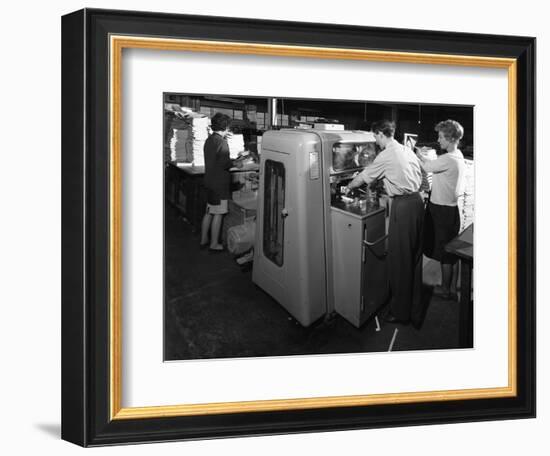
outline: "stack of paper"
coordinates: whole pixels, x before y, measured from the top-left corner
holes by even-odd
[[[174,128],[172,137],[170,143],[170,157],[172,161],[179,162],[192,163],[198,166],[204,164],[204,144],[208,136],[208,131],[210,123],[210,119],[200,114],[192,112],[187,114],[179,128]]]
[[[204,165],[204,144],[209,134],[208,129],[209,131],[210,120],[208,117],[198,116],[194,112],[195,116],[191,118],[190,125],[191,136],[188,142],[193,159],[194,165],[199,166]]]
[[[189,134],[189,131],[186,129],[173,129],[173,133],[172,137],[170,141],[170,157],[172,161],[179,162],[188,162],[192,161],[192,156],[189,156],[186,145]]]
[[[462,231],[474,222],[474,160],[465,159],[465,173],[463,185],[464,190],[463,193],[459,198],[458,203],[461,219],[461,226],[460,231]]]
[[[241,152],[245,150],[244,138],[242,134],[235,134],[227,136],[227,140],[230,152],[230,158],[237,158],[239,152]]]

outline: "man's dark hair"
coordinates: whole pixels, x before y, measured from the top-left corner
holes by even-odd
[[[373,123],[371,129],[372,132],[375,133],[382,132],[385,136],[389,138],[394,136],[396,127],[395,122],[388,120],[382,120]]]
[[[228,115],[218,112],[212,117],[211,122],[211,127],[213,131],[225,131],[228,127],[230,124],[232,120]]]

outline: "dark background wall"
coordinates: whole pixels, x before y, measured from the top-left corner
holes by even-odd
[[[417,134],[419,143],[437,147],[437,134],[433,128],[438,122],[449,119],[457,120],[464,128],[465,133],[460,146],[466,156],[473,158],[474,149],[473,138],[473,123],[474,107],[470,106],[426,104],[410,104],[393,102],[305,99],[295,99],[286,98],[278,99],[277,108],[278,113],[290,116],[290,127],[296,121],[303,117],[317,117],[337,121],[345,125],[346,130],[370,130],[373,122],[383,119],[390,119],[396,122],[396,139],[402,143],[404,133]],[[252,105],[258,113],[266,113],[268,104],[267,98],[249,97],[237,95],[223,95],[165,94],[165,102],[176,102],[193,109],[199,112],[200,107],[209,107],[213,110],[218,109],[233,109],[246,111]],[[267,128],[265,124],[258,123],[254,127],[261,131]],[[239,119],[238,124],[243,124]]]

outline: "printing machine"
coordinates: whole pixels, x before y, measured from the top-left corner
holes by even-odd
[[[262,141],[256,234],[253,268],[253,281],[275,299],[304,326],[309,326],[320,318],[336,312],[358,327],[375,314],[387,299],[388,290],[385,260],[386,239],[385,208],[380,205],[377,192],[369,187],[349,196],[343,194],[342,189],[359,172],[376,157],[374,135],[370,132],[356,131],[283,129],[265,132]]]

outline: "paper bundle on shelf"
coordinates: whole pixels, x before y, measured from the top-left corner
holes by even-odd
[[[242,134],[234,134],[229,136],[228,136],[227,140],[230,152],[230,158],[237,158],[239,152],[245,151],[244,138]]]

